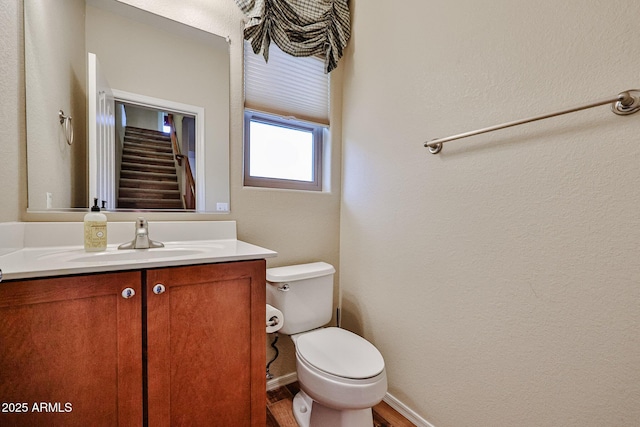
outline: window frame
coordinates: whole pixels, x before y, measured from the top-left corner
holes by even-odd
[[[243,185],[246,187],[256,187],[280,189],[287,189],[311,191],[323,191],[322,179],[323,135],[326,126],[266,113],[245,109],[244,118],[244,181]],[[278,126],[290,129],[311,132],[313,141],[313,157],[312,161],[313,173],[313,181],[304,181],[288,179],[250,176],[250,148],[251,142],[250,125],[252,121],[274,126]]]

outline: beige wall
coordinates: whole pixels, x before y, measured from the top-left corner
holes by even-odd
[[[140,108],[133,105],[124,105],[127,126],[135,127],[160,131],[164,130],[160,125],[161,122],[159,118],[161,112],[145,108]]]
[[[25,116],[24,71],[22,2],[18,0],[0,2],[0,5],[0,68],[0,112],[3,122],[2,130],[3,136],[0,141],[0,222],[19,221],[27,205],[26,178]]]
[[[62,208],[87,206],[86,193],[86,101],[86,67],[84,31],[85,0],[74,0],[53,2],[46,0],[31,0],[27,5],[29,19],[25,20],[25,43],[29,48],[25,57],[26,83],[26,105],[28,113],[27,130],[31,144],[27,159],[32,171],[29,194],[29,207],[44,209],[47,205],[47,192],[52,195],[51,208]],[[74,143],[69,146],[58,116],[58,110],[73,118]]]
[[[581,104],[639,86],[640,35],[636,32],[640,2],[626,0],[600,1],[512,0],[427,2],[419,0],[401,2],[352,0],[353,33],[344,68],[343,192],[341,214],[341,282],[345,325],[365,334],[386,356],[390,392],[437,427],[486,426],[640,426],[640,115],[617,117],[607,106],[446,144],[441,155],[433,156],[421,145],[428,140]]]

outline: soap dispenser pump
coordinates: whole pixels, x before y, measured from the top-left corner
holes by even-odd
[[[84,218],[84,247],[86,252],[97,252],[106,250],[107,242],[107,219],[106,215],[100,212],[100,208],[98,205],[98,199],[94,197],[94,205],[89,213],[86,214]]]

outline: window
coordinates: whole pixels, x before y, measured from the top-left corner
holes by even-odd
[[[293,189],[322,191],[322,141],[323,127],[289,119],[284,119],[262,113],[247,111],[245,115],[245,167],[244,182],[245,186],[286,188]]]
[[[323,147],[323,137],[329,124],[328,103],[329,96],[328,75],[324,73],[324,61],[314,57],[297,58],[284,53],[273,43],[269,52],[269,62],[265,63],[262,56],[253,53],[249,44],[245,43],[244,186],[322,191]]]

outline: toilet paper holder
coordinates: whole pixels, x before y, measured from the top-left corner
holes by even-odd
[[[272,316],[266,323],[266,325],[267,327],[274,326],[278,325],[280,323],[280,319],[276,316]]]
[[[267,310],[265,318],[266,320],[266,333],[272,333],[276,332],[283,327],[284,321],[282,312],[274,307],[267,304],[266,307]]]

